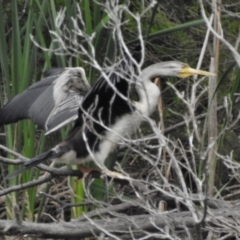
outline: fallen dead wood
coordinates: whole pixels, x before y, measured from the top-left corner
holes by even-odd
[[[199,223],[193,219],[191,212],[168,212],[164,213],[157,213],[152,215],[148,214],[132,216],[120,215],[115,215],[118,217],[107,217],[103,219],[94,220],[86,217],[86,221],[80,221],[49,223],[36,223],[23,221],[18,219],[14,220],[0,220],[0,235],[19,236],[28,236],[44,238],[62,238],[66,239],[91,237],[92,236],[100,236],[100,234],[104,234],[107,236],[119,236],[128,234],[133,236],[142,232],[143,235],[154,234],[155,238],[159,234],[161,234],[161,228],[169,228],[169,231],[180,230],[187,227],[190,231],[194,230],[195,225]],[[201,228],[202,230],[206,231],[210,227],[217,224],[222,225],[225,223],[228,228],[233,218],[235,222],[240,222],[240,205],[235,205],[227,208],[208,211],[208,213]],[[232,228],[233,234],[239,234],[240,230],[239,228]],[[198,210],[199,221],[203,215],[202,210]],[[224,227],[222,227],[222,231],[224,232]]]

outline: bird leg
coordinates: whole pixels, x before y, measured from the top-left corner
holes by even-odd
[[[110,170],[105,167],[101,170],[93,168],[89,168],[84,166],[80,164],[77,166],[79,170],[83,175],[82,179],[83,178],[90,176],[93,172],[93,177],[97,175],[98,176],[107,176],[107,177],[119,179],[124,180],[129,180],[129,177],[126,176],[121,173],[120,173],[113,171]],[[101,175],[100,173],[101,171]]]
[[[83,177],[81,178],[88,177],[86,176],[90,175],[91,172],[95,171],[100,172],[100,170],[92,168],[89,168],[84,166],[80,164],[78,165],[77,166],[79,170],[83,175]]]

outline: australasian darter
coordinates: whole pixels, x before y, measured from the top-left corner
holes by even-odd
[[[67,138],[53,148],[28,161],[24,164],[24,168],[8,176],[8,178],[12,178],[30,168],[49,159],[57,162],[69,164],[77,164],[82,172],[81,164],[92,159],[102,169],[105,174],[111,177],[123,178],[123,175],[109,170],[104,165],[105,160],[109,154],[115,147],[122,137],[129,136],[138,128],[144,117],[150,115],[157,106],[160,90],[151,80],[160,76],[170,76],[183,78],[197,74],[211,76],[214,74],[205,71],[197,70],[190,68],[187,64],[176,61],[172,61],[157,63],[149,66],[142,70],[136,81],[136,88],[139,98],[139,102],[129,100],[130,74],[130,62],[123,59],[114,72],[108,74],[111,85],[103,76],[93,85],[84,98],[78,111],[78,117],[72,130]]]

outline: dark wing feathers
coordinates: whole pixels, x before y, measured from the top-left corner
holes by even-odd
[[[24,172],[32,167],[37,165],[46,160],[51,156],[52,152],[52,150],[50,150],[48,151],[43,153],[26,162],[24,165],[24,168],[21,169],[11,174],[7,175],[6,179],[13,179],[11,178],[15,177]]]
[[[64,145],[59,146],[57,151],[54,149],[52,149],[41,154],[24,163],[24,167],[21,169],[11,174],[7,175],[6,179],[11,179],[15,177],[29,169],[47,160],[55,159],[56,158],[61,156],[71,150],[71,147],[66,141]]]
[[[28,161],[24,163],[24,167],[28,169],[29,168],[33,167],[47,160],[56,159],[54,158],[60,157],[64,154],[71,150],[71,146],[66,142],[64,142],[64,144],[58,146],[37,156]]]
[[[108,127],[115,123],[118,118],[132,111],[133,109],[131,102],[124,100],[123,97],[128,97],[129,93],[130,86],[128,77],[130,70],[131,64],[123,60],[122,60],[117,68],[115,68],[115,72],[107,73],[109,79],[114,87],[110,85],[107,79],[102,76],[94,85],[84,98],[78,112],[78,118],[73,129],[70,134],[74,132],[75,128],[80,127],[85,119],[82,118],[87,118],[89,113],[93,119],[103,122],[103,124],[93,123],[93,127],[95,131],[99,134],[103,134],[107,129],[102,125],[108,126]],[[116,91],[117,88],[118,94]],[[88,114],[84,114],[87,112]]]

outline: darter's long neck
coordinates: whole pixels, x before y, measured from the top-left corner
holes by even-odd
[[[139,97],[140,100],[138,105],[139,109],[143,114],[150,115],[156,107],[158,102],[158,100],[160,93],[158,86],[152,82],[151,83],[151,79],[157,76],[159,76],[159,65],[156,64],[144,69],[141,74],[138,81],[137,90]]]

